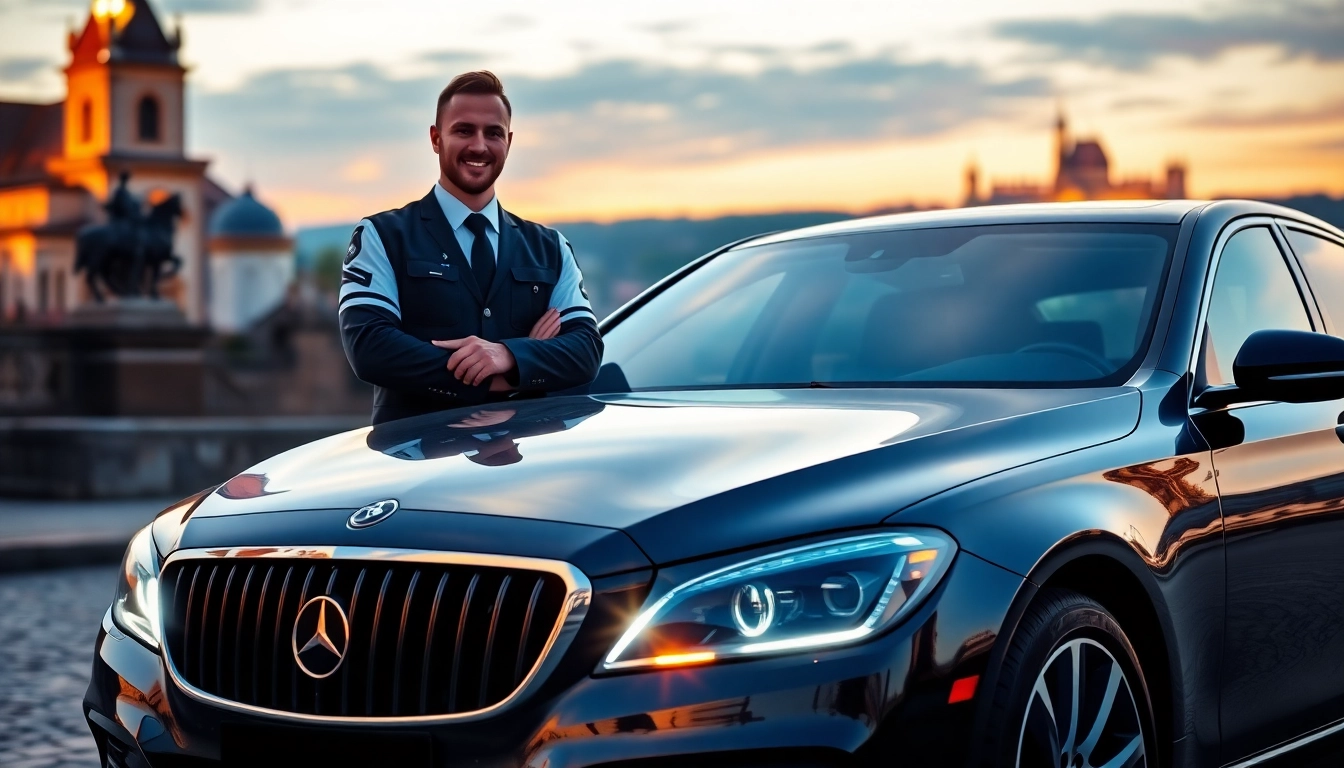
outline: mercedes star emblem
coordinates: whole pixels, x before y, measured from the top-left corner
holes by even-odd
[[[385,500],[364,506],[352,514],[348,520],[347,526],[352,529],[364,528],[380,522],[393,514],[399,507],[399,503],[395,500]]]
[[[300,610],[296,618],[292,635],[292,646],[296,662],[301,670],[312,678],[321,679],[329,676],[338,670],[345,657],[349,636],[349,625],[344,611],[335,600],[327,596],[317,596],[306,602]],[[307,638],[301,647],[300,638]]]

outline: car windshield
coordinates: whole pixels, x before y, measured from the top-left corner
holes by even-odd
[[[820,237],[731,249],[684,276],[606,331],[604,366],[593,391],[770,387],[867,386],[1065,387],[1115,385],[1136,370],[1150,335],[1177,229],[1175,225],[1089,224],[1033,224],[871,232]]]

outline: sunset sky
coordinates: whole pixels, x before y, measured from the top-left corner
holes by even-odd
[[[234,190],[250,180],[291,226],[342,222],[422,196],[438,173],[426,137],[437,93],[456,72],[487,67],[502,75],[515,108],[515,143],[499,188],[503,204],[529,218],[548,221],[815,209],[862,211],[900,203],[955,205],[964,195],[964,169],[973,158],[988,180],[1044,180],[1051,171],[1053,118],[1062,103],[1078,134],[1100,136],[1116,177],[1156,177],[1170,158],[1187,162],[1192,196],[1344,193],[1344,0],[1192,3],[1043,0],[1003,2],[721,2],[423,2],[419,0],[150,0],[166,28],[181,13],[189,74],[188,154],[212,159],[211,174]],[[67,28],[86,17],[88,0],[0,0],[0,100],[60,101]]]

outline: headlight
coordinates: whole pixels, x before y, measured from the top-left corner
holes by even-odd
[[[148,526],[135,534],[131,541],[124,559],[117,589],[111,609],[113,619],[119,626],[153,649],[158,650],[160,624],[158,582],[158,558],[153,541],[152,526]]]
[[[603,669],[667,666],[808,649],[854,642],[880,631],[912,612],[946,571],[955,553],[955,543],[945,534],[922,530],[858,536],[793,549],[750,560],[700,576],[676,587],[642,612],[604,660]]]

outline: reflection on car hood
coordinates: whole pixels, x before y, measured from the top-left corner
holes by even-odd
[[[903,505],[969,480],[1031,461],[1124,436],[1138,420],[1138,395],[1131,390],[893,390],[764,390],[635,394],[526,400],[437,413],[332,436],[271,458],[225,484],[196,510],[195,518],[284,510],[357,508],[384,499],[397,499],[403,508],[532,518],[624,529],[657,560],[719,545],[714,538],[769,540],[851,525],[874,524]],[[829,473],[809,480],[808,490],[850,484],[879,471],[891,493],[857,519],[851,502],[795,522],[762,509],[759,524],[779,525],[779,532],[758,530],[754,508],[771,500],[770,485],[809,470]],[[709,502],[731,498],[728,516],[691,537],[677,534],[678,519],[692,520],[714,511]],[[695,538],[700,544],[675,544],[662,540]]]

